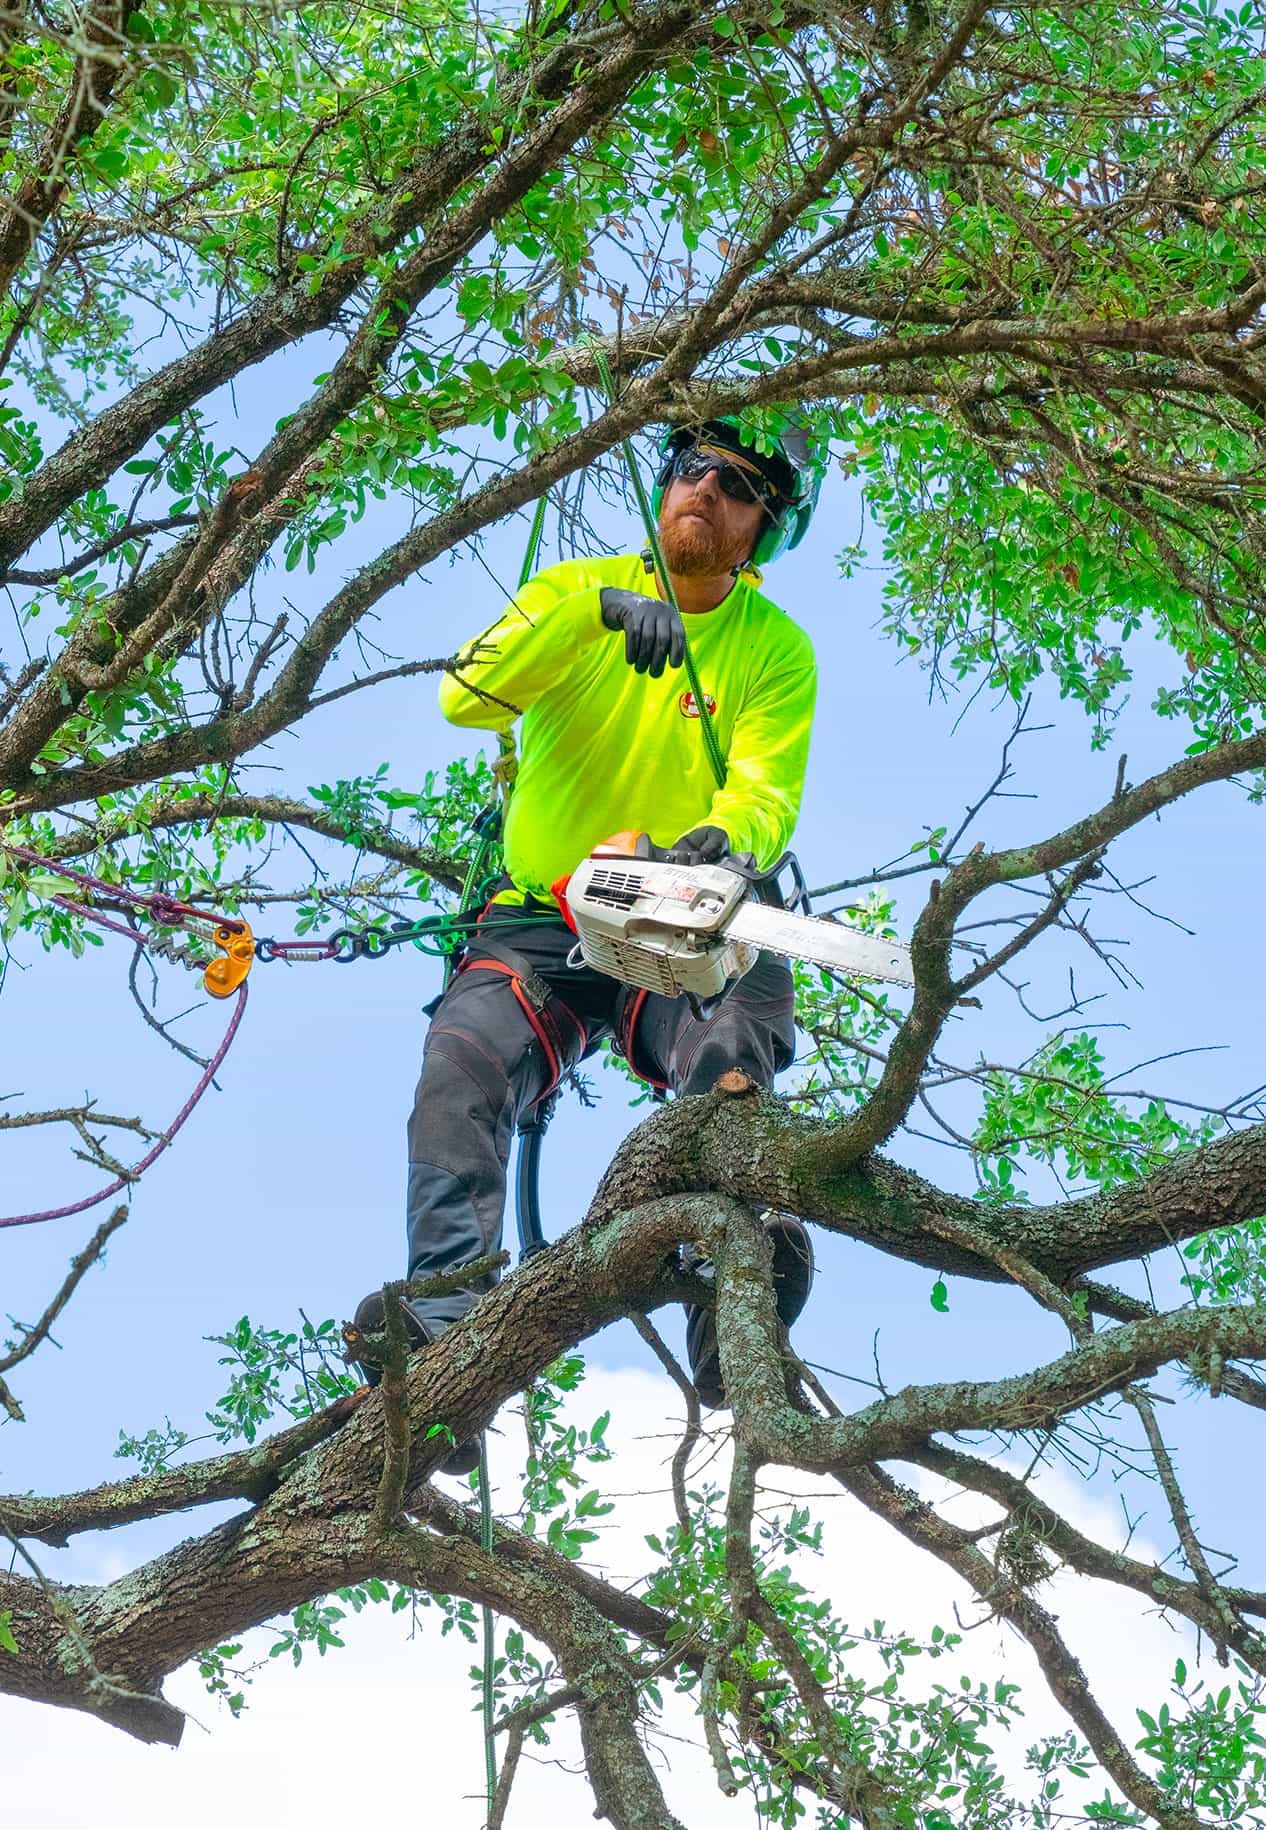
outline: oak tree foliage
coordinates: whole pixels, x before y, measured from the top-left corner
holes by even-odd
[[[147,1741],[180,1738],[162,1679],[188,1660],[236,1708],[242,1634],[274,1621],[278,1657],[335,1644],[349,1608],[429,1608],[470,1634],[481,1603],[498,1615],[499,1824],[521,1747],[575,1712],[596,1810],[619,1827],[677,1824],[643,1737],[670,1689],[690,1696],[723,1793],[751,1788],[769,1824],[987,1830],[1087,1822],[1180,1829],[1266,1823],[1266,1602],[1203,1546],[1155,1398],[1242,1407],[1247,1457],[1264,1399],[1266,1126],[1252,1100],[1201,1112],[1113,1082],[1108,1049],[1077,1002],[1021,1061],[993,1058],[988,1013],[1028,944],[1084,946],[1118,837],[1209,783],[1240,783],[1243,847],[1252,848],[1265,744],[1266,110],[1259,11],[1205,0],[869,0],[537,0],[488,11],[466,1],[3,0],[0,9],[0,810],[5,843],[233,915],[277,903],[308,936],[453,903],[488,775],[464,765],[399,782],[353,754],[337,782],[313,789],[258,772],[265,745],[318,708],[445,665],[419,615],[402,653],[374,645],[387,601],[547,493],[561,550],[593,543],[595,505],[623,488],[618,441],[711,415],[805,403],[822,449],[866,501],[869,558],[884,565],[884,636],[946,686],[1011,695],[1050,675],[1103,749],[1145,643],[1170,765],[1116,788],[1069,827],[998,849],[988,825],[934,830],[889,871],[838,885],[864,924],[888,922],[895,875],[925,883],[908,999],[799,974],[804,1053],[788,1097],[724,1091],[655,1111],[617,1154],[581,1223],[365,1402],[349,1402],[333,1324],[226,1330],[231,1385],[212,1417],[213,1451],[157,1418],[125,1476],[86,1493],[4,1498],[0,1519],[21,1550],[0,1582],[0,1690],[94,1714]],[[755,1208],[778,1207],[928,1268],[933,1310],[947,1304],[946,1276],[992,1280],[1060,1322],[1064,1348],[1013,1377],[858,1394],[783,1360]],[[575,1349],[616,1317],[646,1315],[691,1294],[673,1255],[689,1239],[707,1244],[734,1424],[725,1480],[686,1473],[700,1422],[693,1413],[638,1590],[615,1589],[586,1566],[604,1500],[605,1420],[580,1434],[561,1406],[582,1375]],[[758,1503],[762,1469],[807,1469],[943,1565],[1031,1646],[1068,1731],[1033,1748],[1023,1785],[991,1749],[1018,1707],[1010,1686],[979,1680],[953,1619],[930,1640],[846,1619],[813,1587],[811,1510]],[[1138,1592],[1201,1643],[1124,1723],[1109,1721],[1043,1593],[1056,1569]],[[1150,1483],[1175,1548],[1162,1564],[1089,1536],[1050,1504],[1040,1476],[1065,1445],[1091,1443]],[[119,1582],[70,1591],[42,1576],[39,1546],[229,1498],[242,1508]],[[478,1515],[427,1477],[509,1399],[522,1403],[532,1442],[521,1506],[481,1545]],[[7,856],[3,939],[26,961],[91,939],[59,878]],[[75,1107],[0,1116],[0,1127],[63,1122],[98,1168],[130,1162],[153,1119]],[[964,1194],[903,1162],[904,1127],[936,1122],[950,1087]],[[126,1210],[93,1235],[39,1326],[18,1330],[0,1365],[14,1382]],[[1179,1245],[1183,1276],[1143,1280],[1148,1254]],[[977,1496],[980,1526],[940,1502],[953,1489]],[[259,424],[261,377],[286,408]]]

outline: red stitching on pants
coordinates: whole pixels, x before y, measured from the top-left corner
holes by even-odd
[[[635,1076],[655,1088],[665,1092],[670,1090],[669,1083],[656,1078],[649,1072],[638,1066],[634,1058],[634,1041],[636,1025],[646,1001],[650,994],[647,989],[639,989],[626,1008],[620,1039],[621,1046],[627,1066]]]
[[[588,1032],[587,1027],[578,1014],[557,995],[553,993],[551,1007],[551,1016],[554,1010],[561,1011],[570,1021],[575,1028],[579,1039],[579,1051],[577,1059],[583,1055],[588,1045]]]

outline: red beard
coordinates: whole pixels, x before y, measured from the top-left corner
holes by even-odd
[[[662,519],[659,531],[665,558],[671,571],[682,578],[702,578],[713,577],[728,572],[746,556],[733,551],[721,529],[705,518],[697,518],[678,509],[671,517]]]

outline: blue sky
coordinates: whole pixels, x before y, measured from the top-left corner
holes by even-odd
[[[206,1337],[246,1314],[270,1327],[349,1314],[364,1291],[402,1271],[403,1132],[425,1028],[421,1008],[438,988],[436,963],[399,950],[381,964],[255,967],[247,1017],[215,1091],[136,1192],[131,1218],[56,1329],[57,1341],[11,1377],[30,1421],[0,1428],[0,1482],[10,1492],[86,1486],[126,1471],[112,1456],[120,1428],[137,1433],[167,1418],[193,1433],[224,1381]],[[954,824],[990,779],[1014,713],[1009,704],[930,696],[928,676],[881,637],[879,571],[840,581],[834,554],[855,536],[859,506],[852,486],[833,473],[809,538],[767,574],[766,590],[809,630],[819,655],[822,691],[797,848],[811,883],[856,875],[901,853],[929,826]],[[1155,874],[1146,896],[1196,937],[1114,901],[1099,929],[1123,938],[1142,989],[1120,989],[1063,935],[1044,937],[1023,964],[1035,1008],[1059,1008],[1072,962],[1081,988],[1105,993],[1094,1009],[1113,1067],[1204,1044],[1218,1048],[1142,1071],[1127,1082],[1217,1104],[1261,1077],[1260,814],[1230,787],[1204,791],[1122,841],[1111,862],[1127,882]],[[873,1377],[872,1343],[890,1387],[920,1379],[998,1375],[1063,1350],[1063,1330],[1009,1292],[953,1278],[947,1316],[928,1306],[933,1275],[841,1238],[820,1236],[818,1286],[797,1334],[801,1351],[847,1375]],[[127,946],[110,938],[80,963],[20,950],[0,995],[0,1088],[15,1109],[61,1105],[92,1093],[104,1108],[166,1125],[192,1085],[193,1070],[143,1026],[126,993]],[[1034,838],[1108,797],[1122,747],[1134,780],[1182,752],[1182,727],[1160,727],[1146,708],[1161,657],[1140,646],[1139,677],[1107,755],[1092,755],[1085,718],[1040,686],[1030,721],[1053,726],[1019,745],[1011,791],[1035,797],[992,801],[975,830],[990,846]],[[240,777],[246,789],[293,793],[386,763],[403,787],[478,741],[441,723],[425,678],[345,698],[278,739]],[[496,530],[482,558],[442,562],[388,599],[374,638],[403,659],[444,654],[494,617],[517,570],[527,522]],[[601,1076],[596,1111],[565,1100],[547,1140],[542,1190],[546,1232],[554,1236],[577,1222],[617,1142],[636,1121],[623,1080]],[[1165,1412],[1212,1541],[1253,1552],[1259,1511],[1243,1480],[1238,1407],[1204,1404],[1197,1413]],[[2,1310],[30,1322],[91,1230],[94,1216],[5,1232]],[[4,1212],[74,1200],[94,1177],[46,1136],[5,1137]],[[255,597],[265,621],[290,598],[308,609],[323,601],[400,511],[389,504],[323,559],[317,575],[262,573]],[[1017,1058],[1043,1039],[1002,986],[954,1021],[956,1057]],[[201,1517],[159,1523],[43,1558],[49,1572],[91,1581],[212,1522]],[[280,365],[237,391],[242,449],[286,406]],[[952,1188],[970,1187],[966,1161],[947,1149],[899,1135],[891,1153]],[[589,1346],[595,1369],[648,1373],[652,1362],[629,1326],[619,1326]],[[159,1010],[169,1015],[195,1003],[196,980],[160,964]],[[221,1033],[227,1012],[217,1005],[193,1010],[178,1032],[205,1052]],[[600,512],[610,539],[640,545],[638,528],[616,508]],[[916,878],[900,892],[901,926],[907,932],[927,887]],[[0,1733],[25,1734],[30,1707],[0,1703]],[[1135,1490],[1129,1505],[1166,1542],[1157,1503]],[[1119,1499],[1105,1475],[1092,1502],[1112,1510]],[[222,1732],[227,1786],[235,1761],[232,1723]],[[40,1746],[56,1757],[60,1727],[40,1725]],[[371,1684],[376,1651],[354,1668]],[[1242,1580],[1263,1582],[1266,1571],[1243,1566]],[[83,1729],[66,1725],[68,1757]],[[312,848],[334,870],[335,848]],[[286,933],[285,914],[260,926]],[[356,663],[349,643],[338,678]]]

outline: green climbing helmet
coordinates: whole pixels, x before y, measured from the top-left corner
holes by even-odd
[[[652,492],[652,510],[658,519],[665,489],[672,478],[674,463],[682,450],[699,443],[709,443],[734,452],[754,465],[776,492],[777,508],[766,507],[767,518],[748,562],[763,567],[798,545],[810,525],[824,477],[823,465],[816,457],[805,428],[789,418],[777,432],[747,426],[735,416],[725,416],[699,425],[670,428],[659,444],[661,461]]]

